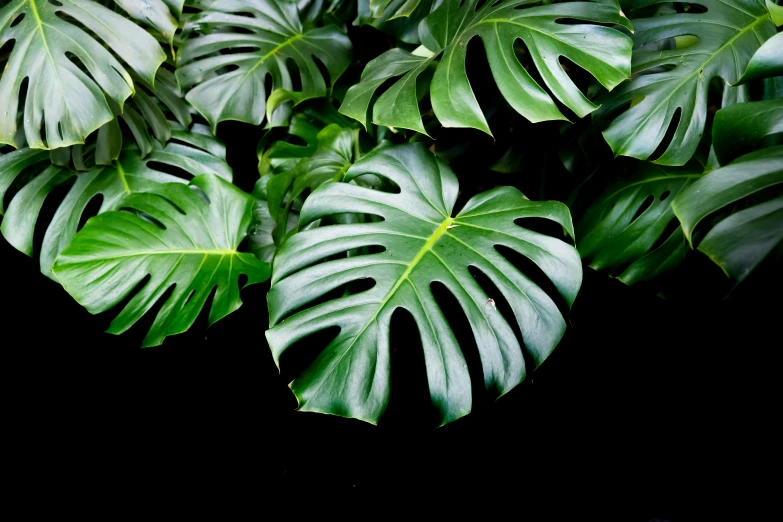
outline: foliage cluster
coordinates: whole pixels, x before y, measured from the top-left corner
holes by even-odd
[[[389,404],[392,317],[403,309],[414,319],[426,365],[428,387],[438,426],[468,414],[477,392],[499,397],[515,387],[552,352],[566,331],[568,313],[582,283],[582,264],[671,298],[688,292],[687,281],[705,259],[724,273],[699,273],[719,298],[781,260],[783,246],[783,8],[770,0],[701,0],[697,3],[637,0],[0,0],[0,232],[14,248],[39,260],[41,270],[93,314],[118,309],[108,332],[124,333],[148,313],[157,314],[142,344],[152,347],[189,328],[203,310],[213,323],[241,306],[240,288],[269,280],[267,342],[277,364],[307,343],[320,349],[290,384],[302,409],[378,422]],[[228,119],[264,128],[258,147],[258,179],[251,194],[236,187],[217,128]],[[39,219],[45,206],[55,209],[50,219]],[[477,357],[468,358],[465,344],[475,345]]]

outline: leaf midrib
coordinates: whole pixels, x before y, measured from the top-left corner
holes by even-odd
[[[321,381],[321,383],[326,382],[326,377],[333,373],[345,356],[349,353],[356,342],[363,334],[369,326],[375,322],[378,316],[385,307],[387,303],[394,295],[399,288],[405,281],[409,281],[409,276],[424,256],[431,251],[433,246],[444,234],[455,218],[447,217],[427,240],[419,251],[408,264],[405,270],[397,279],[394,285],[379,304],[375,313],[367,321],[359,332],[353,339],[327,373]]]
[[[704,69],[729,46],[732,46],[736,40],[765,20],[771,18],[768,12],[746,26],[717,50],[711,54],[710,58],[703,62],[699,67],[695,67],[691,73],[687,75],[675,88],[670,89],[669,93],[661,102],[657,104],[657,107],[664,105],[679,89],[693,78],[697,74],[703,73]],[[637,136],[639,130],[643,130],[650,118],[656,112],[651,109],[641,123],[636,126],[638,132],[630,133],[622,143],[623,150],[632,138]]]

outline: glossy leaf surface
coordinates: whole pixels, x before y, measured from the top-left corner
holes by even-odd
[[[264,121],[268,94],[266,84],[267,77],[271,77],[271,89],[292,90],[294,85],[286,61],[292,61],[300,77],[301,89],[295,96],[298,101],[326,95],[328,85],[315,60],[320,60],[328,72],[331,82],[335,82],[351,62],[351,42],[335,25],[305,30],[300,20],[295,3],[283,0],[228,0],[217,2],[206,0],[196,0],[191,6],[203,10],[188,20],[186,31],[200,30],[206,33],[188,39],[177,55],[177,77],[183,89],[188,89],[186,98],[208,121],[214,130],[220,121],[236,120],[259,125]]]
[[[174,130],[174,140],[163,147],[156,143],[152,152],[144,159],[135,146],[126,146],[118,160],[109,166],[97,166],[81,173],[54,165],[48,166],[24,185],[10,201],[0,228],[4,236],[15,248],[28,255],[32,255],[34,231],[43,204],[54,190],[69,183],[73,183],[48,225],[43,242],[40,259],[42,272],[51,277],[51,267],[57,255],[70,243],[76,232],[89,203],[96,199],[100,202],[99,213],[117,209],[127,195],[142,192],[156,192],[166,183],[186,183],[190,180],[166,172],[167,167],[176,167],[180,172],[193,176],[210,173],[231,181],[232,171],[225,161],[225,147],[211,135],[206,127],[196,125],[192,132]],[[48,155],[37,154],[36,149],[24,149],[0,157],[0,196],[15,182],[25,169],[48,160]]]
[[[709,173],[678,196],[671,205],[682,224],[686,236],[692,244],[694,229],[714,212],[746,202],[733,213],[715,225],[698,245],[698,249],[706,254],[721,267],[728,276],[741,282],[768,256],[779,250],[783,235],[783,198],[778,194],[765,201],[754,201],[752,197],[783,185],[783,145],[760,150],[743,156],[724,167]]]
[[[397,307],[409,310],[416,322],[423,347],[430,394],[441,425],[466,415],[472,407],[471,386],[466,361],[453,332],[432,293],[431,284],[441,282],[458,300],[475,337],[483,369],[484,385],[495,397],[505,394],[525,378],[527,370],[522,349],[512,328],[495,308],[493,297],[485,292],[468,269],[472,267],[484,273],[510,304],[531,362],[537,367],[552,352],[565,331],[565,322],[553,299],[495,248],[497,244],[522,254],[540,268],[570,307],[582,281],[581,263],[574,248],[560,240],[522,228],[514,220],[535,216],[554,221],[572,233],[569,211],[561,202],[530,202],[516,188],[500,187],[474,197],[457,216],[451,217],[458,190],[457,178],[446,165],[417,144],[382,149],[364,157],[346,172],[346,182],[368,174],[384,178],[398,186],[400,193],[382,192],[350,183],[326,183],[309,196],[301,212],[301,225],[335,214],[354,213],[378,216],[383,221],[335,225],[299,232],[288,239],[275,259],[273,284],[268,297],[271,328],[266,335],[276,361],[295,341],[334,325],[341,330],[303,374],[290,383],[302,410],[324,412],[377,423],[389,401],[390,319]],[[312,301],[350,282],[369,278],[375,282],[373,288],[311,305]],[[331,256],[370,247],[382,247],[382,252],[358,254],[335,259]]]
[[[757,50],[750,60],[742,77],[738,83],[742,84],[757,79],[778,76],[783,76],[783,33],[779,33],[768,40]]]
[[[247,276],[247,285],[262,282],[269,278],[270,267],[250,254],[236,251],[250,224],[253,201],[251,197],[217,176],[203,175],[193,179],[192,185],[168,184],[158,188],[155,194],[143,193],[132,194],[123,199],[121,206],[132,211],[111,211],[92,218],[76,236],[70,246],[60,254],[53,268],[55,275],[69,293],[93,314],[111,309],[132,293],[132,298],[111,323],[108,333],[123,333],[134,324],[173,288],[157,315],[143,343],[145,347],[161,344],[166,336],[186,331],[193,323],[212,292],[216,288],[209,314],[209,323],[213,323],[241,306],[239,279],[241,274]],[[207,198],[200,196],[193,188],[200,189]]]
[[[156,40],[147,32],[122,16],[94,2],[85,0],[63,0],[55,3],[42,0],[13,0],[0,10],[0,47],[12,40],[14,44],[0,80],[0,143],[15,145],[17,128],[17,109],[23,109],[22,123],[27,145],[31,147],[52,149],[82,143],[87,136],[115,117],[108,100],[121,107],[134,90],[134,83],[129,71],[133,71],[142,79],[152,86],[157,69],[165,59],[165,54]],[[25,79],[29,80],[25,103],[20,108],[20,90]],[[69,17],[88,29],[90,34],[74,23],[68,22]],[[128,68],[119,62],[113,55],[119,56]],[[103,44],[112,49],[110,53]]]
[[[713,125],[713,143],[716,155],[723,166],[741,155],[751,151],[765,137],[772,134],[783,133],[783,97],[770,100],[737,104],[722,109],[716,113]]]
[[[595,270],[606,270],[626,284],[632,284],[653,278],[676,266],[689,249],[670,204],[676,196],[701,176],[701,171],[695,165],[676,169],[662,167],[649,163],[642,163],[635,175],[616,183],[594,202],[581,220],[577,224],[578,240],[577,247],[583,259]]]
[[[617,109],[622,111],[603,133],[615,154],[647,159],[657,150],[673,120],[679,119],[671,141],[655,162],[667,165],[684,165],[694,154],[704,131],[707,114],[707,94],[710,81],[717,77],[727,84],[735,84],[759,46],[776,33],[765,4],[757,0],[703,0],[698,3],[707,8],[706,12],[688,12],[633,19],[634,30],[633,79],[607,96],[599,114]],[[664,39],[695,36],[695,44],[668,50],[647,47]],[[723,106],[745,99],[745,93],[725,85]],[[633,9],[659,4],[664,0],[636,0],[629,3]],[[632,105],[624,110],[629,101]]]
[[[434,113],[443,126],[475,128],[490,134],[489,126],[470,86],[465,67],[468,43],[476,36],[482,39],[493,78],[501,93],[514,109],[532,122],[566,119],[548,92],[535,81],[519,61],[514,48],[515,40],[523,40],[546,86],[556,99],[581,117],[598,108],[583,95],[563,69],[559,58],[567,58],[589,72],[605,87],[610,90],[629,77],[631,40],[620,31],[593,23],[624,25],[630,28],[630,24],[617,7],[590,2],[575,2],[528,6],[529,0],[509,0],[485,3],[477,10],[478,0],[447,0],[423,21],[419,31],[426,52],[410,53],[401,49],[392,49],[367,64],[360,82],[348,91],[340,111],[366,124],[367,111],[376,92],[387,80],[402,76],[378,98],[371,111],[374,124],[410,129],[425,133],[418,105],[417,80],[431,66],[436,67],[429,89]],[[563,19],[578,20],[573,26],[559,23]]]

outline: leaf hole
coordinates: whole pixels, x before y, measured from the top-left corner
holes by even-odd
[[[146,165],[148,168],[186,180],[191,180],[194,176],[190,172],[176,165],[159,161],[147,161]]]
[[[379,424],[399,425],[404,418],[405,424],[421,429],[431,428],[436,424],[437,414],[430,395],[425,358],[418,325],[410,312],[400,307],[392,313],[390,324],[389,356],[390,370],[389,388],[390,394],[388,406]]]
[[[518,218],[514,220],[515,225],[525,229],[555,237],[563,237],[563,230],[560,224],[550,219],[531,217],[525,218]],[[573,239],[569,237],[567,238],[561,238],[570,241]]]
[[[533,260],[514,250],[503,245],[495,245],[495,249],[510,263],[550,297],[555,304],[563,317],[569,317],[570,313],[570,309],[567,302],[557,289],[555,285],[544,272]]]
[[[531,368],[535,368],[535,363],[529,356],[526,349],[524,349],[524,342],[521,330],[511,307],[504,295],[503,296],[492,280],[480,269],[471,265],[467,267],[471,274],[487,296],[486,302],[488,303],[491,298],[495,306],[490,305],[486,307],[486,313],[500,313],[502,317],[511,328],[519,345],[523,347],[522,351],[526,367]]]
[[[240,290],[244,288],[249,278],[248,278],[247,274],[241,273],[238,278],[237,283],[238,281],[238,287]]]
[[[660,201],[663,201],[667,199],[671,193],[671,191],[670,190],[666,190],[659,196]]]
[[[474,11],[476,12],[480,11],[489,0],[478,0],[475,7]]]
[[[52,5],[59,7],[63,6],[62,2],[61,2],[57,0],[48,0],[48,2]]]
[[[13,28],[20,24],[25,17],[27,13],[20,13],[13,21],[10,25],[10,28]],[[0,55],[2,54],[1,52]]]
[[[298,67],[294,59],[289,57],[285,61],[285,65],[290,77],[291,81],[291,86],[290,90],[297,92],[302,92],[302,84],[301,75],[299,71]]]
[[[676,218],[672,218],[667,224],[660,236],[656,240],[652,246],[649,251],[652,252],[656,250],[662,246],[680,227],[680,223]],[[679,233],[684,240],[684,236],[681,231]]]
[[[264,80],[264,88],[263,93],[266,98],[272,91],[274,87],[274,79],[271,73],[265,75]]]
[[[319,57],[312,53],[311,58],[316,65],[322,77],[326,88],[332,85],[331,75],[327,67],[320,57]]]
[[[166,226],[159,220],[153,216],[145,212],[129,207],[122,207],[118,210],[127,212],[135,215],[146,222],[150,223],[163,230],[166,230]]]
[[[239,66],[236,64],[228,64],[226,65],[221,67],[215,71],[215,74],[219,76],[222,75],[226,74],[239,70]]]
[[[679,127],[682,110],[679,106],[675,111],[664,136],[662,140],[651,156],[647,159],[650,161],[655,161],[658,159],[664,154],[671,144],[673,140],[678,127]]]
[[[589,72],[571,60],[564,56],[559,56],[559,62],[561,67],[575,85],[586,98],[592,76]]]
[[[655,196],[651,194],[646,197],[636,211],[629,223],[633,223],[635,221],[648,209],[649,209],[655,200]]]
[[[311,366],[326,348],[339,334],[341,330],[339,326],[332,326],[313,333],[298,340],[282,353],[278,361],[280,370],[280,375],[283,382],[289,383],[301,375],[307,368]]]
[[[611,23],[604,23],[591,20],[563,17],[565,18],[557,18],[554,22],[561,25],[574,26],[578,25],[597,26],[612,28],[617,26],[617,24]]]
[[[186,212],[173,201],[172,200],[161,195],[160,194],[150,193],[150,194],[155,196],[161,199],[171,206],[172,207],[179,213],[182,215],[186,215]]]
[[[57,211],[76,181],[75,175],[61,182],[49,192],[39,212],[38,213],[33,234],[33,257],[37,258],[40,254],[45,235]],[[48,167],[52,169],[58,167]]]
[[[707,6],[702,5],[693,3],[675,2],[674,1],[673,5],[675,9],[678,13],[701,14],[708,12]]]
[[[91,198],[88,203],[84,208],[81,214],[77,228],[77,231],[82,229],[88,220],[98,214],[103,203],[104,198],[103,194],[97,194]]]
[[[448,324],[459,344],[459,348],[465,359],[471,381],[471,392],[473,399],[473,410],[487,405],[487,395],[484,385],[483,367],[479,351],[471,325],[459,301],[449,289],[442,283],[434,280],[429,287],[439,308],[444,315]]]

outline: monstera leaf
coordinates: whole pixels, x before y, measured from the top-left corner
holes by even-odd
[[[679,117],[671,142],[655,161],[667,165],[684,165],[694,154],[704,131],[707,114],[707,96],[709,81],[719,76],[727,85],[736,83],[754,53],[763,42],[775,34],[775,26],[765,5],[757,0],[703,0],[698,3],[706,8],[706,12],[687,12],[633,20],[634,31],[633,80],[608,95],[601,109],[601,115],[619,108],[629,102],[634,102],[605,129],[604,135],[615,154],[647,159],[654,153],[664,138],[668,127]],[[685,36],[697,37],[696,43],[671,50],[645,49],[647,45],[664,39]],[[742,92],[725,85],[723,106],[745,99]],[[662,3],[664,0],[635,0],[630,2],[632,9]]]
[[[51,267],[56,257],[72,240],[90,202],[97,198],[102,201],[98,213],[117,209],[127,195],[140,192],[156,192],[166,183],[187,183],[188,180],[165,172],[167,165],[193,176],[210,173],[231,181],[233,172],[226,163],[224,146],[211,136],[207,127],[195,125],[192,132],[173,130],[174,140],[163,147],[159,145],[144,159],[135,146],[126,146],[119,159],[112,166],[97,166],[85,172],[77,172],[54,165],[47,166],[18,191],[8,205],[0,230],[12,246],[28,255],[32,255],[34,232],[39,213],[47,197],[58,187],[75,180],[60,204],[45,233],[40,258],[42,272],[52,278]],[[24,181],[24,171],[49,158],[34,149],[24,149],[0,157],[0,198],[15,181]]]
[[[737,104],[722,109],[716,113],[713,125],[713,142],[715,151],[720,163],[724,165],[745,153],[752,151],[766,136],[783,133],[783,97],[770,100]],[[778,135],[776,144],[783,144],[783,136]]]
[[[672,204],[673,209],[682,224],[685,235],[693,246],[695,228],[711,214],[722,209],[727,210],[733,207],[735,211],[714,225],[698,245],[698,249],[710,257],[730,277],[738,282],[743,280],[765,259],[780,256],[783,237],[783,197],[780,190],[783,186],[783,144],[747,154],[727,165],[706,175],[676,197]],[[756,201],[755,196],[760,196],[771,191],[771,196]]]
[[[299,232],[287,240],[275,258],[272,288],[268,295],[271,328],[266,335],[276,361],[296,341],[335,325],[341,330],[306,371],[290,384],[302,410],[326,412],[377,423],[389,401],[390,318],[397,308],[408,309],[417,323],[422,342],[431,397],[442,425],[469,413],[472,404],[470,379],[464,356],[456,338],[432,293],[431,284],[441,282],[459,301],[476,338],[486,387],[499,397],[524,380],[527,370],[518,338],[469,270],[469,266],[486,274],[510,305],[532,365],[538,366],[551,353],[567,327],[553,299],[500,253],[498,245],[526,256],[542,270],[570,306],[581,284],[581,264],[574,248],[562,241],[515,225],[519,218],[537,217],[552,220],[572,233],[569,209],[559,202],[531,202],[515,189],[503,186],[474,197],[456,217],[451,217],[458,190],[457,178],[449,168],[418,144],[386,148],[364,157],[346,172],[345,183],[325,183],[307,198],[300,217],[302,225],[342,212],[377,215],[382,221],[335,225]],[[347,283],[368,278],[375,282],[371,289],[315,304],[311,303]],[[347,182],[368,174],[385,178],[399,187],[399,193],[386,193]],[[363,247],[382,247],[382,253],[353,254]],[[336,259],[332,257],[350,251],[352,255]]]
[[[375,18],[385,18],[390,20],[395,18],[411,16],[422,0],[369,0],[370,9]]]
[[[87,136],[114,118],[110,102],[122,108],[125,101],[135,90],[131,74],[111,53],[117,54],[139,78],[153,86],[156,71],[166,56],[155,38],[129,20],[95,2],[84,0],[65,0],[54,2],[39,0],[13,0],[0,10],[0,47],[12,40],[14,44],[0,80],[0,143],[16,145],[17,109],[21,107],[20,90],[25,80],[29,80],[22,118],[26,142],[29,147],[52,149],[82,143]],[[90,34],[74,23],[70,19],[89,29]],[[112,49],[110,53],[95,36]]]
[[[269,264],[257,260],[252,254],[240,253],[237,249],[245,235],[251,218],[252,198],[217,176],[206,174],[193,179],[191,187],[181,184],[168,184],[158,187],[155,193],[129,194],[119,206],[133,211],[111,211],[90,219],[71,244],[57,259],[53,271],[66,290],[93,314],[111,309],[132,293],[132,298],[111,323],[108,332],[118,334],[130,328],[172,288],[143,343],[144,347],[160,345],[167,336],[186,331],[193,323],[215,287],[216,290],[209,315],[209,324],[213,323],[241,306],[239,278],[245,274],[248,285],[265,281],[270,275]],[[194,188],[202,190],[203,197]]]
[[[783,76],[783,33],[779,33],[768,40],[757,50],[750,60],[744,74],[738,83],[742,84],[757,79],[778,76]]]
[[[298,69],[301,82],[301,91],[294,97],[299,101],[325,95],[327,91],[327,83],[317,64],[316,59],[324,65],[331,81],[335,82],[351,62],[351,41],[335,26],[303,30],[295,3],[283,0],[229,0],[218,2],[207,0],[196,0],[190,5],[203,11],[190,18],[185,27],[186,32],[197,28],[206,34],[188,39],[178,53],[177,77],[183,89],[190,89],[185,98],[209,121],[213,130],[221,120],[236,120],[259,125],[264,121],[267,96],[265,84],[267,77],[271,77],[272,89],[293,90],[293,84],[286,61],[292,61]]]
[[[133,18],[138,21],[155,29],[171,47],[173,43],[174,38],[178,25],[178,20],[182,13],[184,5],[184,0],[114,0],[117,4]]]
[[[485,3],[477,10],[479,0],[447,0],[420,25],[421,40],[426,49],[411,53],[394,48],[370,62],[364,70],[360,83],[348,90],[340,111],[366,124],[368,108],[377,90],[390,79],[401,76],[374,104],[372,116],[373,123],[425,132],[418,105],[417,82],[424,71],[438,63],[430,85],[431,100],[434,113],[444,127],[470,127],[492,134],[474,95],[466,74],[465,61],[468,44],[475,35],[483,40],[493,77],[501,93],[515,110],[532,122],[566,119],[552,98],[530,75],[517,58],[513,45],[518,38],[525,43],[535,66],[555,98],[581,117],[598,108],[584,96],[565,72],[559,60],[563,56],[588,71],[605,87],[610,90],[629,77],[631,40],[621,32],[611,28],[589,23],[570,25],[558,23],[564,19],[631,26],[617,7],[588,2],[575,2],[519,8],[535,2],[528,0],[505,0]]]
[[[667,168],[643,162],[634,176],[624,179],[610,187],[589,208],[581,220],[577,223],[578,241],[577,247],[581,256],[595,270],[609,270],[612,275],[629,285],[654,278],[676,266],[687,252],[688,248],[680,226],[671,207],[672,200],[701,176],[701,167],[695,164],[680,168]]]
[[[391,35],[406,43],[413,44],[420,44],[418,29],[419,24],[431,11],[443,2],[443,0],[357,0],[357,16],[353,25],[364,25],[368,24],[383,32]]]

